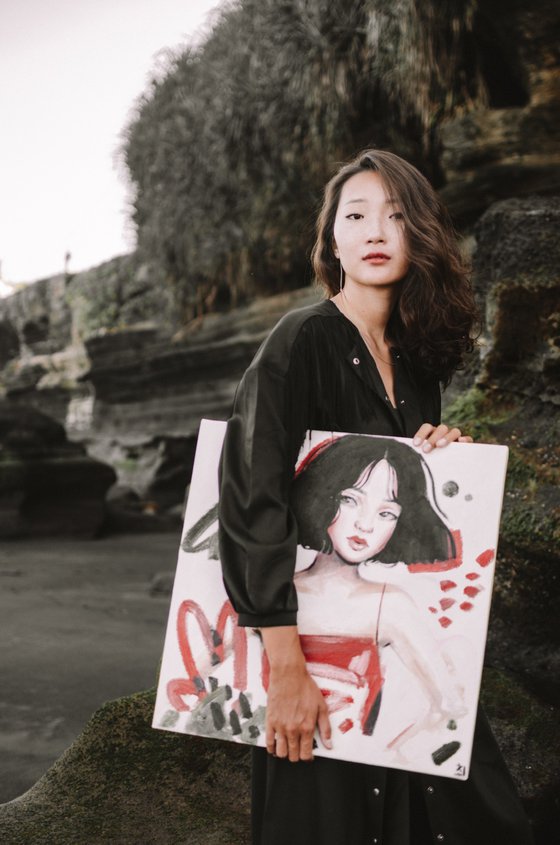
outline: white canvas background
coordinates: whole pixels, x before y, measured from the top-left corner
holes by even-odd
[[[412,572],[406,565],[359,564],[360,577],[376,584],[382,582],[407,593],[416,608],[419,625],[418,642],[429,643],[429,652],[441,656],[449,668],[451,688],[460,690],[460,705],[457,718],[436,714],[420,680],[405,665],[390,645],[379,650],[384,681],[381,708],[372,736],[363,736],[358,715],[367,690],[318,677],[319,686],[354,700],[332,713],[333,751],[326,751],[319,742],[315,754],[463,779],[467,777],[470,758],[491,596],[495,557],[487,554],[482,566],[476,559],[489,550],[496,550],[507,458],[506,447],[477,444],[453,444],[424,456],[434,480],[435,497],[449,529],[459,533],[462,541],[462,566],[445,571]],[[239,691],[233,687],[233,659],[231,655],[215,665],[192,616],[188,620],[188,642],[207,690],[203,703],[194,695],[179,696],[189,710],[177,711],[166,692],[169,681],[188,678],[179,646],[177,623],[181,603],[188,599],[196,601],[213,627],[227,597],[222,582],[220,562],[209,559],[207,549],[191,555],[180,549],[153,722],[155,728],[264,744],[264,710],[267,698],[261,682],[261,647],[259,638],[247,628],[248,670],[246,697],[240,704]],[[202,420],[185,520],[185,534],[218,500],[217,466],[226,423]],[[451,742],[460,743],[460,748],[445,762],[435,765],[431,753]],[[341,608],[324,596],[324,629],[327,633],[332,620],[340,619]],[[331,436],[329,432],[312,432],[306,439],[299,460],[318,443]],[[313,563],[314,551],[298,549],[297,570]],[[242,734],[233,735],[229,715],[232,709],[237,713]],[[219,707],[225,718],[225,724],[218,730],[210,706]],[[305,630],[305,601],[300,602],[299,628]],[[216,523],[207,530],[207,537],[216,533]],[[231,625],[227,623],[225,640],[230,640]],[[466,602],[472,606],[469,610],[460,609]],[[352,615],[352,607],[341,612]]]

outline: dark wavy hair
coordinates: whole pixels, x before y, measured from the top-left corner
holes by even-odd
[[[332,296],[339,292],[340,264],[334,253],[334,224],[343,185],[353,176],[364,171],[375,171],[380,174],[388,194],[396,199],[404,218],[405,242],[410,267],[400,286],[399,295],[387,328],[387,336],[413,362],[423,371],[437,376],[445,387],[455,371],[463,366],[465,354],[473,351],[478,314],[466,264],[459,250],[456,234],[447,210],[428,181],[414,166],[391,152],[368,148],[340,169],[326,186],[323,204],[316,223],[316,239],[311,256],[317,282]]]
[[[359,435],[347,435],[328,442],[318,449],[296,474],[291,486],[291,506],[298,525],[298,542],[303,546],[327,553],[333,551],[328,529],[338,514],[342,490],[356,485],[366,468],[375,466],[380,460],[386,460],[395,471],[398,482],[398,491],[395,500],[402,508],[394,533],[384,549],[376,555],[376,561],[387,563],[433,563],[456,557],[456,549],[452,534],[432,505],[427,494],[427,479],[431,484],[434,503],[433,478],[422,456],[411,447],[392,439]]]

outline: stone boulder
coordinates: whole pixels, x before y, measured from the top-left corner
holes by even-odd
[[[150,727],[155,697],[153,690],[107,703],[93,717],[82,734],[31,790],[18,799],[0,807],[0,839],[4,845],[28,842],[38,845],[115,845],[249,845],[249,750],[246,746],[155,730]],[[554,800],[558,777],[555,749],[560,739],[560,727],[549,710],[536,702],[511,675],[493,669],[484,674],[482,696],[498,740],[534,826],[537,845],[551,845],[559,818]]]
[[[95,536],[101,528],[105,513],[104,496],[116,476],[111,468],[87,456],[82,446],[68,442],[63,426],[34,409],[2,401],[0,405],[0,537],[61,535],[65,534]]]
[[[485,323],[483,339],[483,371],[479,381],[516,394],[522,394],[553,406],[560,407],[560,240],[557,235],[560,228],[560,197],[531,197],[524,199],[510,199],[495,204],[482,216],[475,229],[477,244],[474,265],[476,289],[485,303]]]
[[[96,712],[82,734],[31,790],[18,799],[0,807],[0,841],[5,845],[20,845],[25,842],[41,845],[154,845],[249,845],[249,752],[246,746],[155,730],[150,727],[155,694],[151,691],[110,702]]]

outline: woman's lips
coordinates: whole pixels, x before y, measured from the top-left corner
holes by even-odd
[[[360,551],[361,550],[368,545],[366,540],[360,537],[356,536],[352,536],[347,538],[349,544],[352,549],[356,551]]]
[[[370,253],[364,256],[362,260],[372,264],[381,264],[391,259],[388,255],[381,253]]]

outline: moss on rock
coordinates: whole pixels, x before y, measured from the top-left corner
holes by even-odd
[[[510,673],[490,668],[485,668],[482,681],[481,700],[489,718],[495,735],[531,820],[537,845],[548,845],[556,840],[560,818],[560,760],[557,753],[560,743],[560,721],[557,708],[539,703]]]
[[[534,557],[557,558],[560,534],[560,440],[555,435],[559,422],[554,416],[534,419],[531,403],[507,393],[474,387],[459,396],[447,411],[447,420],[473,435],[476,441],[505,444],[510,449],[501,527],[501,542],[517,550],[524,549]],[[543,426],[548,430],[545,437]]]
[[[94,845],[230,845],[249,843],[248,820],[248,801],[249,753],[246,747],[155,730],[150,727],[156,691],[152,690],[107,703],[95,713],[82,734],[30,791],[20,798],[0,807],[0,841],[5,845]]]

